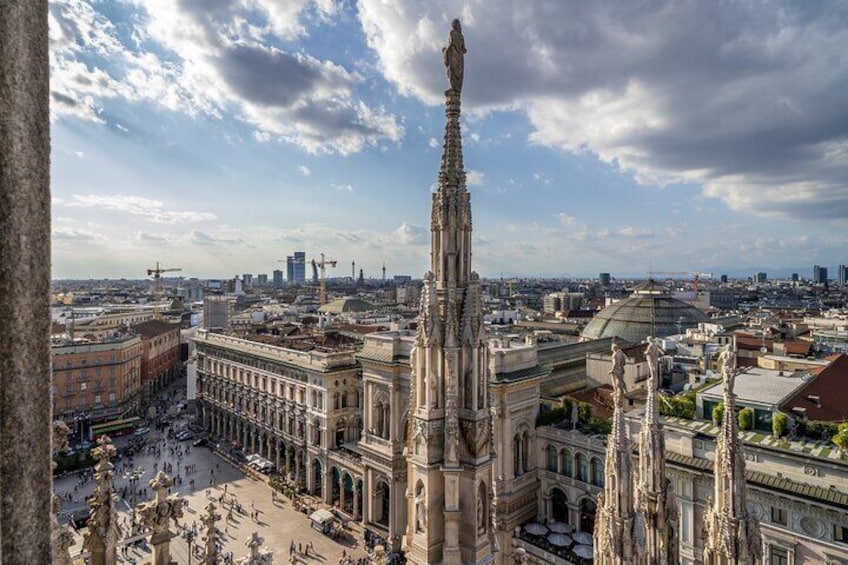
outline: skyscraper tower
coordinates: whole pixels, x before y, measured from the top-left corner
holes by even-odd
[[[438,179],[438,191],[433,195],[431,222],[431,269],[425,274],[419,314],[416,344],[411,356],[410,415],[407,453],[408,477],[408,529],[403,543],[410,563],[486,563],[492,560],[493,533],[490,523],[493,451],[487,389],[487,359],[479,278],[471,269],[471,209],[463,162],[459,120],[465,45],[459,21],[454,19],[448,46],[442,51],[451,87],[446,93],[446,121],[444,147]]]
[[[736,355],[729,344],[719,358],[722,364],[724,408],[720,431],[717,438],[714,468],[714,492],[712,500],[704,515],[703,534],[705,542],[703,565],[750,565],[761,562],[762,542],[758,524],[747,510],[747,489],[743,448],[738,439],[737,418],[733,388],[736,374]]]
[[[382,267],[382,281],[385,282],[386,278],[386,269],[385,262],[383,262]]]

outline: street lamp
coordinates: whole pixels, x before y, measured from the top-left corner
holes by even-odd
[[[188,545],[188,565],[191,565],[192,553],[192,548],[193,544],[197,538],[198,534],[196,530],[185,527],[182,535],[183,539],[185,539]]]
[[[129,481],[131,492],[131,496],[132,504],[131,502],[132,514],[132,528],[134,528],[136,524],[136,517],[135,515],[137,499],[137,491],[136,487],[139,480],[146,472],[144,468],[139,467],[139,468],[126,472],[123,477],[124,479]]]

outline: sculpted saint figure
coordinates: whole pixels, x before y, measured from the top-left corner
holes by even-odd
[[[419,495],[416,501],[416,532],[426,532],[426,508],[424,500],[423,493]]]
[[[726,390],[732,389],[736,371],[736,355],[730,344],[727,344],[722,352],[719,356],[719,360],[721,367],[722,376],[724,381],[724,385]]]
[[[466,49],[460,23],[458,19],[452,20],[452,29],[450,33],[448,45],[443,50],[443,58],[449,80],[451,90],[460,93],[462,89],[464,69],[464,56]]]
[[[625,366],[626,360],[626,356],[617,344],[613,343],[612,348],[612,367],[608,374],[611,376],[611,380],[614,392],[614,401],[617,403],[623,403],[623,399],[626,392],[626,387],[624,381]]]
[[[648,345],[645,351],[645,355],[648,363],[650,374],[656,381],[658,379],[659,357],[665,353],[652,336],[647,337]]]

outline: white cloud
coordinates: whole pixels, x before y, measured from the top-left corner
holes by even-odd
[[[588,152],[645,184],[698,183],[707,196],[721,199],[733,209],[760,215],[800,218],[845,219],[848,215],[848,137],[843,93],[848,89],[848,58],[843,56],[848,39],[848,6],[837,0],[782,5],[781,10],[763,10],[759,2],[741,1],[730,4],[662,0],[638,7],[615,0],[591,2],[522,3],[494,0],[484,3],[468,3],[462,13],[467,48],[463,108],[475,114],[497,109],[524,111],[533,128],[531,142],[575,153]],[[404,94],[434,105],[442,104],[446,78],[437,64],[456,6],[448,0],[419,0],[402,4],[373,0],[358,1],[358,16],[385,78]]]
[[[484,173],[475,170],[469,169],[466,173],[466,179],[468,186],[477,187],[484,185],[485,179]]]
[[[165,203],[161,201],[130,195],[108,195],[88,194],[84,195],[74,194],[71,201],[54,200],[53,205],[63,205],[69,207],[91,207],[120,212],[142,217],[152,222],[166,224],[191,223],[214,220],[218,217],[214,214],[209,212],[191,211],[177,211],[164,209]]]
[[[354,188],[351,184],[337,183],[331,183],[331,187],[338,191],[351,193],[354,192]]]
[[[298,172],[303,176],[310,176],[311,172],[310,168],[304,165],[301,165],[297,167]]]
[[[99,242],[105,239],[103,236],[95,232],[81,228],[63,227],[54,227],[51,234],[54,241]]]
[[[398,229],[394,231],[394,235],[399,243],[406,245],[422,245],[429,242],[428,236],[429,234],[425,229],[420,226],[409,224],[404,222]]]
[[[405,132],[395,117],[382,108],[366,105],[355,92],[365,78],[329,60],[320,60],[302,51],[289,53],[270,44],[295,39],[305,35],[307,21],[327,21],[339,8],[333,0],[276,2],[271,0],[241,0],[223,3],[175,3],[170,0],[126,0],[134,30],[129,39],[122,39],[115,25],[99,10],[97,4],[82,0],[57,0],[51,4],[51,80],[53,117],[72,115],[89,121],[104,122],[104,105],[110,100],[147,103],[191,116],[232,117],[255,127],[254,138],[259,142],[278,140],[294,144],[311,153],[332,152],[351,154],[387,141],[398,142]]]
[[[74,154],[75,155],[81,159],[85,157],[85,155],[83,151],[75,151]]]
[[[437,139],[433,137],[431,137],[428,142],[429,147],[434,149],[439,147],[439,143]]]

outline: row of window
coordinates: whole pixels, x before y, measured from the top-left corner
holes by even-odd
[[[585,454],[578,452],[574,457],[569,449],[563,448],[558,451],[552,444],[546,448],[547,458],[547,470],[557,473],[600,487],[604,487],[604,463],[597,457],[588,458]]]

